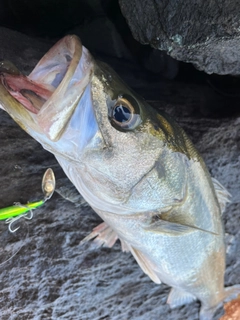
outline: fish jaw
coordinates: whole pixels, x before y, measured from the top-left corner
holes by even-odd
[[[46,53],[28,77],[18,74],[11,64],[9,68],[7,63],[2,62],[0,68],[1,79],[0,88],[0,102],[2,109],[8,112],[13,119],[26,131],[37,140],[42,143],[44,141],[50,143],[60,140],[77,108],[86,103],[86,88],[90,86],[91,79],[94,67],[94,62],[89,52],[82,45],[78,37],[69,35],[65,37],[56,44]],[[95,125],[95,132],[97,126],[92,115],[92,121]],[[88,94],[88,99],[92,98]],[[85,95],[84,99],[81,98]]]

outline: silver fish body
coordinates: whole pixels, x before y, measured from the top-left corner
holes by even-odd
[[[10,74],[7,67],[1,71],[0,102],[2,106],[24,129],[47,149],[54,154],[67,175],[88,203],[103,219],[104,223],[95,229],[83,242],[93,238],[100,245],[112,246],[119,237],[123,250],[131,252],[144,272],[156,283],[164,282],[172,287],[168,300],[169,304],[173,307],[199,299],[202,304],[200,319],[211,319],[215,307],[226,298],[239,292],[239,286],[224,288],[225,255],[224,234],[221,218],[221,214],[229,200],[229,194],[216,180],[212,180],[201,157],[183,130],[167,115],[157,112],[123,83],[110,67],[102,63],[94,61],[86,49],[82,47],[77,37],[67,36],[57,44],[38,64],[27,79],[15,72]]]

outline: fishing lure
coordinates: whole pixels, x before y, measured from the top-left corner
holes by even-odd
[[[15,222],[22,218],[30,220],[33,216],[33,211],[31,210],[41,207],[47,200],[51,198],[51,197],[54,192],[56,184],[53,170],[50,168],[45,171],[45,172],[43,176],[42,183],[42,189],[44,196],[45,197],[41,200],[33,202],[30,202],[26,204],[22,204],[18,202],[17,202],[13,204],[15,205],[0,209],[0,220],[6,220],[5,222],[6,224],[7,222],[9,231],[12,233],[16,232],[19,228],[20,227],[16,227],[14,230],[12,227]]]

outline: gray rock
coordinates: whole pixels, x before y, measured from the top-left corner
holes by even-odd
[[[164,319],[169,320],[197,320],[199,308],[198,302],[172,310],[165,303],[170,288],[165,285],[156,285],[142,272],[130,254],[122,253],[118,242],[112,249],[105,248],[95,249],[91,243],[80,247],[79,242],[101,221],[89,206],[77,199],[78,206],[55,193],[45,206],[34,211],[34,218],[30,221],[22,221],[20,230],[14,235],[9,233],[4,222],[0,223],[0,304],[0,320],[24,320],[28,319],[41,320],[59,319],[80,320],[143,320],[147,319],[152,320]],[[240,238],[239,223],[240,201],[239,191],[240,171],[240,117],[226,117],[222,119],[204,117],[199,110],[202,87],[176,83],[156,83],[142,82],[136,70],[136,80],[133,72],[128,79],[126,67],[123,63],[122,70],[125,78],[130,84],[134,84],[138,92],[145,96],[152,92],[152,104],[165,110],[177,119],[201,152],[212,175],[220,181],[232,193],[232,203],[228,206],[223,218],[228,236],[228,248],[226,278],[226,285],[239,284],[240,274]],[[16,201],[24,203],[42,198],[41,183],[42,176],[47,167],[52,167],[56,175],[58,192],[62,185],[70,191],[70,198],[73,199],[74,192],[71,183],[66,178],[53,156],[47,152],[21,129],[6,113],[0,110],[1,121],[0,132],[0,182],[1,188],[0,207],[5,207]],[[47,49],[49,43],[42,42],[5,29],[0,29],[1,57],[14,61],[22,71],[30,69]],[[162,99],[154,100],[153,91],[163,91]],[[2,263],[15,254],[9,261]],[[215,320],[220,318],[217,314]]]
[[[135,39],[144,44],[149,44],[153,47],[165,51],[174,58],[181,61],[193,63],[199,70],[203,70],[208,73],[240,75],[240,1],[226,0],[220,2],[212,1],[185,1],[165,0],[161,1],[149,0],[119,0],[121,10],[127,21]]]
[[[0,50],[0,60],[8,60],[15,64],[21,71],[21,72],[25,74],[29,74],[34,67],[48,49],[53,45],[53,41],[42,40],[39,39],[37,40],[31,37],[25,36],[18,32],[14,32],[6,28],[1,27],[0,38],[1,43]]]

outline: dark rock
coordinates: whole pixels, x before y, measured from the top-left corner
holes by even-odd
[[[19,68],[21,68],[21,72],[25,74],[29,74],[46,51],[53,45],[53,41],[42,40],[38,39],[38,40],[31,37],[25,36],[23,37],[21,33],[11,31],[8,29],[1,27],[0,39],[1,43],[0,50],[0,60],[9,60]],[[33,52],[32,47],[36,49]],[[32,43],[32,46],[28,44]]]
[[[156,50],[148,46],[144,46],[134,39],[127,23],[121,12],[118,0],[103,0],[102,5],[109,19],[111,20],[119,34],[122,38],[127,48],[131,54],[134,60],[137,62],[147,70],[153,73],[158,74],[163,77],[169,79],[174,79],[178,72],[178,62],[170,57],[163,51]]]
[[[95,53],[108,55],[113,56],[119,58],[132,59],[131,54],[125,45],[120,35],[116,29],[114,25],[105,15],[101,15],[92,20],[88,20],[83,24],[79,25],[74,28],[70,30],[70,33],[78,35],[81,39],[84,44],[91,52]]]
[[[193,63],[199,70],[203,70],[208,73],[240,75],[240,2],[227,0],[219,2],[213,1],[185,1],[165,0],[161,1],[147,0],[119,0],[120,6],[123,14],[126,18],[135,39],[144,44],[148,44],[157,49],[165,51],[174,58],[181,61]]]
[[[145,68],[151,72],[156,74],[160,74],[167,79],[173,79],[177,76],[178,72],[178,61],[173,59],[165,53],[161,51],[153,49],[149,53],[149,54],[146,59],[145,57],[144,64]]]
[[[0,265],[0,300],[1,320],[51,319],[88,320],[127,320],[163,319],[170,320],[193,320],[198,318],[199,302],[172,310],[165,303],[170,288],[165,285],[156,285],[142,272],[130,254],[122,253],[118,242],[112,249],[103,248],[96,250],[90,243],[80,247],[79,242],[101,221],[91,208],[77,199],[78,206],[55,193],[45,206],[34,211],[33,221],[23,221],[20,230],[14,235],[9,233],[4,222],[0,222],[0,262],[4,261],[17,252],[9,261]],[[240,172],[240,118],[233,114],[220,118],[215,113],[215,117],[203,116],[201,109],[206,107],[208,101],[203,92],[207,88],[201,84],[155,81],[136,67],[121,61],[109,60],[129,84],[134,86],[139,93],[148,98],[155,107],[163,109],[175,117],[187,132],[202,154],[212,175],[220,181],[232,194],[232,203],[228,206],[223,218],[228,236],[228,248],[226,278],[226,285],[239,284],[240,242],[239,220],[240,204],[239,190]],[[0,136],[0,182],[1,188],[0,207],[5,207],[16,201],[24,203],[41,198],[41,179],[46,168],[52,167],[56,175],[58,192],[74,200],[74,189],[51,154],[46,151],[20,128],[13,121],[4,111],[0,110],[1,119]],[[49,43],[31,38],[5,29],[0,29],[1,58],[12,60],[23,71],[30,71],[42,54],[47,50]],[[216,96],[210,91],[209,95],[213,101]],[[71,190],[69,194],[60,187]]]
[[[99,13],[99,0],[81,0],[83,1],[73,0],[68,1],[62,0],[38,0],[34,1],[28,0],[4,0],[4,10],[2,13],[3,20],[0,21],[1,25],[15,29],[30,35],[53,37],[60,36],[65,32],[77,24],[82,23],[85,19]]]

